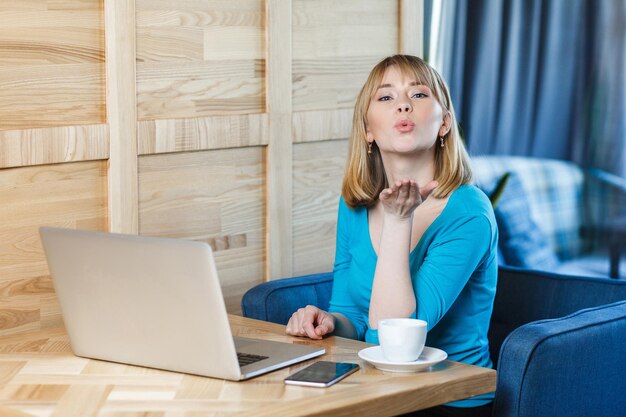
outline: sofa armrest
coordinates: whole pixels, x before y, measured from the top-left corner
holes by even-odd
[[[622,415],[626,409],[626,377],[626,363],[622,360],[626,355],[626,345],[623,341],[623,336],[626,332],[626,300],[615,303],[583,310],[562,318],[534,322],[518,328],[505,340],[500,355],[493,415],[501,417],[568,416],[611,416]]]
[[[589,169],[586,174],[611,187],[615,192],[620,193],[626,195],[626,180],[618,176],[602,170],[596,169]]]
[[[252,288],[245,293],[241,302],[243,316],[260,320],[282,324],[286,324],[293,313],[299,308],[309,305],[314,305],[324,310],[328,310],[332,288],[333,272],[326,272],[317,274],[274,280],[260,284]]]
[[[595,169],[585,171],[584,194],[584,200],[586,217],[584,224],[587,226],[594,226],[601,225],[605,222],[626,216],[626,180],[622,178],[604,171]]]
[[[542,271],[536,271],[506,266],[500,266],[498,274],[498,280],[494,305],[488,336],[490,345],[491,356],[494,366],[498,366],[498,357],[503,341],[515,329],[523,325],[537,320],[557,318],[573,313],[581,309],[593,307],[618,301],[626,300],[626,281],[606,278],[593,278],[555,274]]]

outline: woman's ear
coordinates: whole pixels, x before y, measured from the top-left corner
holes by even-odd
[[[372,132],[371,132],[367,126],[366,127],[366,139],[368,143],[373,143],[374,139]]]
[[[449,131],[451,126],[451,116],[449,111],[447,111],[444,116],[442,125],[440,127],[439,132],[438,132],[440,137],[442,137],[446,135]]]

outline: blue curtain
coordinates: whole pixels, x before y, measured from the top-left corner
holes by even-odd
[[[438,40],[439,68],[449,84],[453,100],[470,153],[475,154],[505,154],[554,158],[574,161],[585,167],[601,168],[626,178],[626,0],[442,0],[441,14]]]

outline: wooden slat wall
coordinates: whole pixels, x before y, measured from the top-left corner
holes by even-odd
[[[139,120],[148,120],[197,117],[214,115],[262,113],[265,109],[264,79],[265,59],[264,3],[259,0],[182,0],[174,2],[170,0],[136,0],[137,20],[137,99]]]
[[[60,324],[61,317],[38,235],[38,228],[44,225],[107,231],[107,159],[109,155],[109,127],[106,122],[105,54],[103,0],[60,1],[46,0],[0,1],[0,335],[24,332]]]
[[[268,210],[266,228],[268,234],[266,276],[271,279],[293,275],[292,224],[292,155],[293,151],[291,135],[292,89],[292,70],[291,66],[292,38],[292,4],[281,0],[267,0],[268,68],[267,100],[269,116],[269,136],[270,144],[267,157],[268,169]]]
[[[332,270],[334,257],[337,210],[341,179],[347,154],[347,140],[336,140],[332,141],[320,141],[295,144],[294,149],[293,202],[293,246],[295,274],[302,275]]]
[[[106,31],[107,107],[107,117],[110,134],[110,147],[108,180],[109,188],[108,200],[109,212],[109,232],[136,234],[138,230],[137,165],[137,111],[135,87],[136,74],[135,63],[136,58],[135,0],[106,0],[104,9],[105,19],[107,23]]]
[[[105,122],[105,112],[104,21],[102,13],[102,0],[66,1],[29,0],[25,1],[0,1],[0,130],[19,129],[87,124],[100,124]]]
[[[259,147],[243,147],[216,151],[184,152],[161,155],[151,155],[140,158],[139,170],[140,186],[139,206],[141,223],[140,234],[144,235],[191,239],[208,242],[213,248],[228,309],[232,311],[239,311],[242,293],[263,278],[264,236],[264,180],[263,149]]]
[[[238,313],[241,295],[249,288],[267,279],[332,269],[337,202],[346,154],[354,100],[371,67],[384,56],[399,52],[421,54],[421,0],[170,0],[13,0],[0,2],[0,258],[0,336],[59,325],[61,317],[36,229],[43,225],[134,233],[207,241],[213,248],[229,312]]]
[[[54,325],[60,323],[60,316],[38,234],[38,229],[41,225],[97,230],[107,230],[107,207],[106,162],[99,161],[74,163],[5,169],[0,172],[0,335],[39,329],[41,326]]]

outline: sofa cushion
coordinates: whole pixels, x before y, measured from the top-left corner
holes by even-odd
[[[557,256],[549,245],[545,234],[538,227],[531,216],[526,193],[521,184],[518,175],[511,173],[495,209],[495,215],[500,235],[499,246],[505,260],[506,264],[525,268],[550,270],[557,267],[559,263]]]
[[[583,241],[580,235],[580,230],[584,217],[582,194],[583,184],[583,171],[574,163],[559,160],[524,157],[502,156],[477,156],[472,158],[472,166],[475,179],[478,185],[483,184],[493,184],[506,172],[516,173],[526,193],[528,205],[530,209],[531,218],[546,237],[549,245],[561,260],[566,260],[579,256],[583,251]]]

